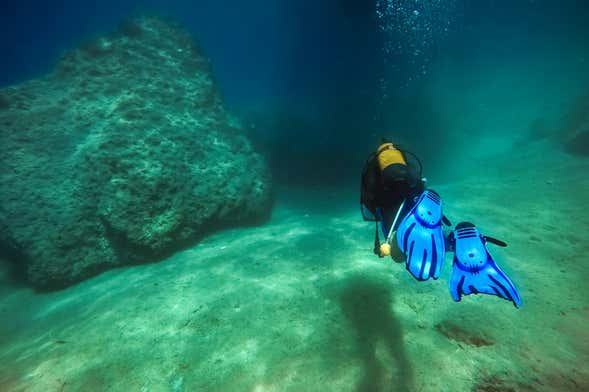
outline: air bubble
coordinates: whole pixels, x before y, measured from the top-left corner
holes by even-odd
[[[427,69],[433,57],[434,49],[438,42],[448,34],[450,26],[454,23],[457,6],[457,0],[447,0],[443,1],[431,0],[418,1],[414,0],[376,0],[376,15],[379,29],[383,37],[383,54],[392,61],[388,61],[385,57],[385,62],[389,64],[398,63],[398,59],[406,58],[408,63],[417,65],[413,76],[417,77],[428,73],[423,71]]]

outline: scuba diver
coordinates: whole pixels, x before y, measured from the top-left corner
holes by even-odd
[[[451,227],[451,222],[443,215],[441,197],[433,190],[426,187],[427,180],[422,176],[422,166],[419,157],[383,138],[382,143],[368,158],[362,171],[361,182],[361,210],[364,220],[375,222],[374,253],[380,257],[389,256],[398,263],[404,262],[407,269],[416,280],[424,281],[430,278],[438,279],[442,270],[446,249],[453,251],[454,256],[450,281],[450,291],[454,300],[458,302],[463,295],[483,293],[498,296],[512,302],[517,307],[521,306],[521,300],[515,287],[511,281],[493,260],[486,247],[487,243],[503,246],[508,246],[505,242],[483,235],[472,223],[466,222],[459,223],[454,230],[444,231],[442,224]],[[379,232],[379,224],[385,240],[381,244]]]

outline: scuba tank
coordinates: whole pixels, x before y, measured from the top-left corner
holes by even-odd
[[[377,148],[376,153],[376,157],[381,175],[382,177],[386,170],[387,171],[394,169],[400,170],[406,172],[407,168],[407,163],[404,156],[402,152],[393,145],[393,143],[387,142],[382,144]]]

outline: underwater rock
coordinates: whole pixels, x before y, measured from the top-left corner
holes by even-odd
[[[565,135],[564,145],[565,151],[574,155],[585,156],[589,156],[589,90],[585,94],[578,97],[565,117],[564,128],[562,133]]]
[[[577,155],[585,156],[589,156],[589,129],[580,132],[571,137],[565,144],[565,149],[570,153]]]
[[[494,344],[494,342],[486,337],[480,330],[472,330],[464,328],[453,322],[448,320],[445,320],[435,325],[435,330],[447,338],[460,343],[464,343],[476,347],[490,346]]]
[[[502,375],[493,374],[495,375],[483,375],[480,379],[476,381],[472,388],[472,392],[505,392],[528,391],[532,391],[537,389],[525,388],[528,386],[507,379]]]
[[[128,264],[156,261],[196,241],[204,234],[228,225],[256,223],[268,217],[271,207],[270,175],[267,166],[243,134],[240,124],[227,113],[216,90],[208,62],[199,52],[186,32],[174,25],[155,18],[142,18],[125,24],[117,33],[92,41],[64,56],[48,76],[0,90],[0,244],[3,254],[10,256],[31,284],[39,288],[63,287],[112,267]]]

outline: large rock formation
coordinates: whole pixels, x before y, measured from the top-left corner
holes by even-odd
[[[565,117],[565,125],[564,130],[565,138],[565,150],[570,153],[582,156],[589,156],[589,90],[585,94],[577,98],[569,112]]]
[[[197,240],[202,234],[223,226],[256,222],[268,216],[271,207],[269,172],[265,164],[242,133],[239,124],[228,115],[215,88],[208,62],[195,47],[187,34],[177,27],[153,18],[144,18],[124,25],[116,34],[94,41],[64,56],[48,76],[0,91],[0,244],[3,254],[11,258],[34,286],[42,288],[62,287],[109,268],[125,264],[155,261]]]

